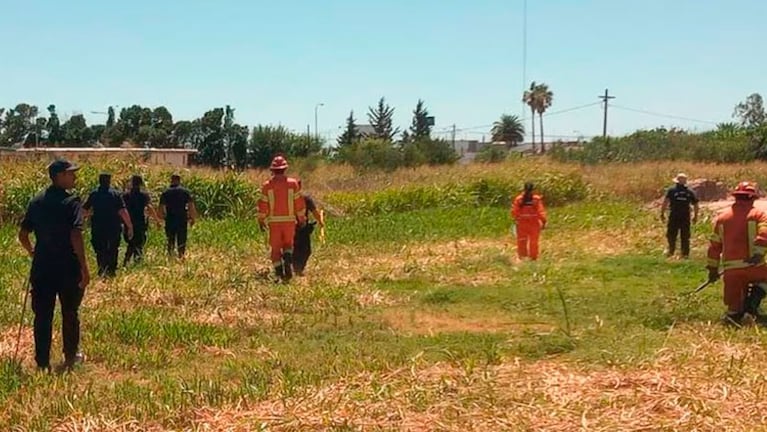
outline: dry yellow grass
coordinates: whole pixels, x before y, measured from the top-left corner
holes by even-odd
[[[243,402],[221,409],[197,408],[188,413],[192,425],[178,430],[193,431],[252,431],[261,428],[271,431],[331,431],[346,426],[346,430],[469,431],[509,430],[566,431],[638,431],[651,430],[752,431],[767,430],[767,401],[767,377],[761,366],[767,359],[767,351],[759,344],[732,343],[703,336],[715,330],[707,325],[681,329],[672,339],[689,341],[686,345],[660,349],[654,359],[636,368],[597,367],[548,361],[531,362],[509,357],[497,365],[461,365],[449,363],[426,364],[417,355],[408,367],[377,373],[365,373],[306,390],[293,397],[279,397],[255,403]],[[109,430],[118,431],[148,430],[153,431],[170,430],[151,423],[140,424],[133,420],[73,416],[60,422],[53,430],[60,431]]]

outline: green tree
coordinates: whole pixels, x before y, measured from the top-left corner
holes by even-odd
[[[281,153],[290,158],[302,158],[311,156],[319,153],[322,149],[322,143],[316,137],[311,134],[295,134],[282,126],[258,125],[252,129],[249,145],[249,157],[250,165],[256,167],[264,168],[268,167],[272,159],[277,153]]]
[[[7,111],[3,123],[3,129],[0,138],[0,146],[10,146],[27,141],[28,135],[34,132],[36,123],[35,120],[38,114],[38,107],[24,103],[20,103]]]
[[[192,141],[194,133],[194,126],[192,122],[184,120],[185,121],[179,121],[174,124],[169,140],[171,147],[178,148],[185,148],[192,147]]]
[[[248,128],[235,123],[234,110],[228,104],[225,108],[224,125],[224,131],[226,143],[228,165],[233,165],[240,169],[245,168],[248,163],[247,155],[248,151]]]
[[[399,132],[399,128],[393,128],[393,119],[394,109],[386,104],[384,97],[381,97],[376,108],[371,107],[369,108],[368,117],[371,125],[374,130],[374,138],[377,138],[387,142],[392,142],[395,135]]]
[[[248,144],[249,132],[248,127],[240,125],[235,123],[229,130],[229,136],[232,153],[236,167],[240,169],[247,167],[248,163]]]
[[[439,165],[455,163],[459,158],[459,157],[452,145],[448,141],[440,139],[433,139],[432,138],[415,141],[415,143],[420,152],[424,155],[425,162],[431,165]]]
[[[356,123],[354,118],[354,114],[353,109],[346,120],[346,128],[343,134],[337,138],[338,149],[352,146],[356,142],[358,142],[360,138]]]
[[[109,106],[107,111],[108,115],[106,123],[106,128],[110,128],[114,126],[115,122],[115,112],[113,107]]]
[[[736,105],[733,116],[740,118],[742,125],[749,128],[755,128],[764,125],[767,121],[767,115],[765,112],[763,100],[762,96],[758,93],[753,93],[743,102]]]
[[[539,116],[539,129],[541,140],[541,153],[545,153],[546,151],[544,139],[543,115],[547,109],[551,106],[553,99],[553,92],[549,90],[548,86],[543,83],[535,86],[533,98],[535,99],[535,110]]]
[[[60,120],[56,111],[55,105],[51,104],[47,108],[49,115],[46,126],[46,130],[48,131],[48,142],[55,146],[60,144],[63,140],[63,135],[61,127]]]
[[[62,126],[63,139],[64,143],[67,147],[83,147],[88,145],[89,141],[92,137],[92,134],[90,130],[87,126],[87,122],[82,114],[77,114],[70,117]]]
[[[535,97],[536,84],[534,80],[530,86],[529,90],[526,90],[523,94],[523,102],[529,106],[531,113],[531,126],[532,148],[534,154],[536,151],[535,128],[535,123],[536,101]]]
[[[431,126],[429,123],[429,114],[424,105],[423,101],[419,99],[415,109],[413,112],[413,117],[410,129],[410,134],[415,142],[431,139]]]
[[[171,114],[165,106],[160,106],[155,108],[152,112],[151,119],[151,126],[155,128],[163,129],[165,131],[169,132],[173,130],[174,122]]]
[[[506,143],[507,147],[512,147],[523,141],[524,137],[524,128],[518,117],[519,116],[503,114],[494,124],[491,132],[493,141],[502,141]]]
[[[90,134],[94,143],[97,142],[101,141],[102,136],[103,136],[106,129],[106,126],[102,124],[95,124],[97,125],[92,125],[89,127],[90,131]]]
[[[217,168],[222,166],[226,161],[226,152],[223,127],[224,110],[221,108],[216,108],[207,112],[199,119],[193,121],[193,131],[192,140],[198,151],[197,155],[197,159],[200,163]]]

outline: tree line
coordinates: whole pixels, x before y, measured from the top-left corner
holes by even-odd
[[[733,114],[737,121],[718,123],[715,129],[699,133],[693,133],[683,129],[661,127],[648,130],[640,130],[623,137],[594,138],[578,149],[569,149],[557,148],[551,153],[555,159],[585,163],[654,161],[665,160],[685,160],[701,162],[730,163],[742,163],[757,160],[767,160],[767,114],[762,96],[758,93],[754,93],[736,105]]]
[[[119,114],[111,105],[104,113],[106,122],[89,125],[82,114],[74,114],[62,121],[55,105],[48,105],[44,111],[33,105],[21,103],[11,108],[0,108],[0,147],[24,146],[71,147],[105,146],[112,147],[197,148],[196,162],[214,167],[226,166],[240,168],[267,166],[273,155],[279,152],[291,157],[319,156],[365,168],[393,168],[426,164],[448,164],[456,162],[460,158],[450,141],[432,136],[434,121],[424,101],[419,99],[413,111],[410,126],[403,130],[393,125],[394,110],[382,96],[376,104],[368,109],[366,126],[359,125],[353,110],[346,119],[343,132],[332,146],[310,133],[297,133],[282,126],[258,125],[250,128],[235,121],[235,109],[229,106],[213,108],[195,120],[174,120],[172,113],[165,106],[149,107],[134,105],[120,109]],[[517,116],[503,115],[494,123],[491,133],[493,141],[505,142],[507,147],[517,146],[524,138],[524,128]],[[542,115],[551,104],[552,93],[545,84],[533,83],[523,98],[533,111],[539,113],[541,144],[543,152],[543,124]]]

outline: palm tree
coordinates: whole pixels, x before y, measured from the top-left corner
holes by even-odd
[[[523,102],[529,106],[531,111],[531,118],[532,148],[534,154],[536,152],[535,131],[535,105],[536,101],[534,97],[535,93],[534,92],[536,84],[533,80],[528,91],[527,89],[523,94]]]
[[[518,116],[504,114],[494,124],[491,132],[493,141],[504,141],[508,147],[516,146],[520,142],[524,141],[524,128]]]
[[[737,136],[742,133],[743,129],[740,124],[732,122],[727,122],[723,123],[718,123],[717,128],[715,132],[716,136],[722,138],[732,138]]]
[[[551,106],[553,98],[553,92],[549,90],[548,86],[544,83],[537,85],[533,91],[533,98],[535,101],[535,109],[539,116],[540,127],[539,128],[541,140],[541,153],[545,153],[546,149],[545,148],[544,137],[543,122],[542,117],[546,110]]]

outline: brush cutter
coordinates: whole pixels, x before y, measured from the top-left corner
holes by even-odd
[[[693,291],[688,293],[688,295],[696,294],[697,293],[701,291],[713,282],[715,282],[716,281],[707,280],[701,284]],[[719,277],[720,277],[720,279],[724,272],[722,271],[718,273]]]

